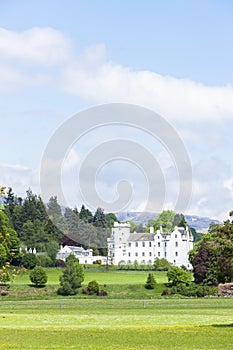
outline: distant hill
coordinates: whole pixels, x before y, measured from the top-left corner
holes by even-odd
[[[149,212],[121,212],[116,214],[117,218],[122,222],[131,221],[135,222],[136,224],[140,224],[145,225],[150,220],[155,218],[159,215],[158,214]],[[207,217],[203,217],[192,215],[184,215],[186,220],[188,223],[188,225],[198,231],[208,229],[210,224],[213,223],[222,224],[222,222]]]

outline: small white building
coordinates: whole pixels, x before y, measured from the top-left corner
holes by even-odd
[[[86,250],[82,247],[72,246],[64,245],[66,246],[61,246],[59,251],[57,254],[56,259],[65,261],[67,257],[71,254],[72,254],[77,258],[79,259],[79,263],[82,264],[92,264],[97,261],[101,261],[101,264],[105,265],[106,263],[107,265],[107,258],[103,256],[93,256],[93,251],[92,249],[88,249]]]
[[[176,227],[173,232],[163,232],[162,228],[155,233],[151,227],[150,233],[130,233],[130,225],[127,223],[119,223],[115,222],[113,227],[111,236],[108,240],[108,257],[112,264],[117,265],[120,261],[131,262],[132,264],[136,261],[140,264],[153,263],[156,258],[164,258],[176,266],[184,265],[188,268],[191,268],[188,258],[188,252],[193,249],[193,237],[187,226],[186,228],[180,227]]]

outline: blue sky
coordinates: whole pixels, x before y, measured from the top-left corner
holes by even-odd
[[[0,13],[0,113],[2,133],[1,142],[0,183],[13,187],[16,193],[23,194],[30,185],[35,192],[40,192],[38,173],[44,150],[56,129],[69,117],[86,108],[104,103],[119,102],[133,103],[149,108],[163,116],[178,132],[189,154],[193,170],[193,191],[187,213],[195,214],[223,219],[233,207],[232,131],[233,107],[233,35],[233,5],[231,1],[131,1],[43,1],[2,1]],[[166,178],[168,197],[164,208],[172,208],[174,201],[172,191],[174,184],[169,177],[174,166],[160,145],[152,146],[150,141],[142,141],[143,135],[133,134],[138,143],[148,143],[159,161]],[[98,132],[90,140],[86,139],[72,148],[67,161],[73,164],[72,174],[77,174],[80,160],[101,138]],[[112,200],[110,193],[115,184],[118,166],[102,170],[98,191],[106,199]],[[124,171],[131,174],[129,181],[135,184],[135,194],[137,198],[129,209],[141,209],[145,188],[140,175],[127,164]],[[71,205],[81,205],[78,195],[71,198]],[[121,130],[125,138],[132,139],[125,130]],[[107,138],[113,134],[114,130],[106,130]],[[66,186],[68,198],[73,187]],[[120,177],[125,177],[122,166]]]

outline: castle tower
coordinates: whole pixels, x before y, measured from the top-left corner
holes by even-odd
[[[112,229],[112,234],[110,238],[108,238],[108,254],[109,262],[115,265],[117,265],[121,260],[127,261],[127,249],[128,239],[130,235],[130,224],[128,223],[122,223],[114,222],[114,225]]]

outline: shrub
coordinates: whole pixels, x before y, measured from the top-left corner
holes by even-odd
[[[37,256],[38,260],[38,265],[39,265],[43,267],[53,267],[54,265],[53,261],[52,260],[48,255],[44,254],[43,255],[39,255]]]
[[[108,294],[106,291],[102,290],[98,292],[98,296],[107,296]]]
[[[66,266],[66,265],[65,261],[61,260],[62,259],[57,259],[55,262],[55,267],[65,268]]]
[[[166,288],[162,291],[161,295],[163,296],[167,295],[171,295],[172,293],[171,294],[171,289],[170,288]]]
[[[86,287],[85,287],[83,288],[82,289],[82,293],[84,294],[91,295],[95,294]]]
[[[80,288],[82,283],[84,279],[84,272],[83,267],[79,264],[79,260],[73,255],[70,255],[66,260],[66,267],[64,271],[62,276],[60,278],[60,286],[57,292],[61,295],[73,295],[77,294],[78,290],[78,288]]]
[[[200,285],[193,283],[192,284],[188,286],[184,286],[179,290],[179,294],[189,297],[203,297],[211,295],[217,295],[217,288],[212,288],[214,287]]]
[[[170,268],[167,273],[168,281],[170,282],[171,286],[181,286],[182,284],[186,285],[186,286],[190,284],[192,280],[192,276],[190,272],[185,271],[181,268],[174,266]]]
[[[203,297],[211,295],[217,295],[218,291],[217,288],[212,288],[214,287],[200,285],[193,283],[191,283],[191,284],[187,286],[184,284],[179,284],[181,285],[174,286],[171,288],[167,288],[163,291],[161,295],[166,295],[177,294],[182,295],[188,297]]]
[[[31,253],[26,253],[22,256],[22,260],[21,262],[24,267],[28,269],[34,269],[39,262],[37,256],[35,254]]]
[[[94,293],[97,294],[99,293],[99,285],[97,281],[93,280],[94,281],[90,281],[88,284],[87,288],[89,291]]]
[[[168,271],[169,267],[170,269],[172,265],[164,258],[158,259],[160,258],[156,258],[153,265],[153,269],[156,271]]]
[[[36,266],[31,272],[29,276],[31,281],[36,287],[40,287],[44,286],[47,282],[47,275],[44,269],[40,266]]]
[[[155,282],[154,275],[151,273],[149,273],[147,279],[145,286],[146,289],[154,289],[156,285],[156,280]]]

